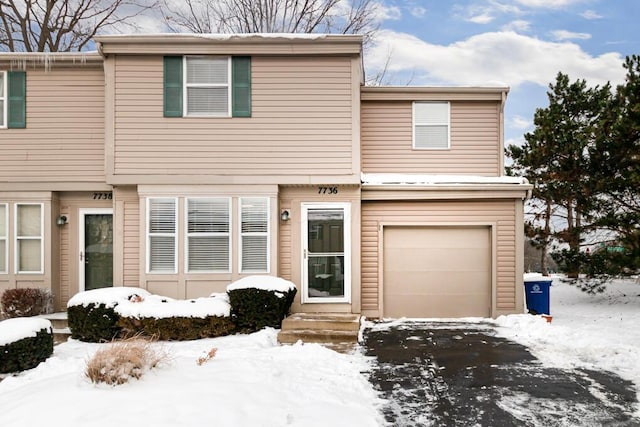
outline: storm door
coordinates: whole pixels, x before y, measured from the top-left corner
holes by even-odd
[[[351,274],[350,245],[350,205],[346,203],[327,203],[325,204],[303,204],[302,232],[303,240],[303,292],[302,299],[303,303],[317,303],[350,302],[351,287],[350,278]]]
[[[79,262],[79,287],[80,291],[113,286],[113,218],[112,209],[81,209],[80,214],[79,247],[80,245]]]

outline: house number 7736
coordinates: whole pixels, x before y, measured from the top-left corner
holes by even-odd
[[[327,187],[322,186],[318,187],[318,194],[338,194],[338,187]]]

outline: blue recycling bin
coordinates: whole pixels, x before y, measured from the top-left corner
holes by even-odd
[[[550,287],[553,280],[540,277],[533,280],[525,280],[524,284],[527,309],[530,314],[543,314],[550,315]]]

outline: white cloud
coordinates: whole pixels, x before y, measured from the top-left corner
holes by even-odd
[[[545,87],[555,79],[556,74],[560,71],[569,75],[571,79],[584,78],[591,84],[603,84],[610,80],[613,84],[622,83],[625,74],[622,65],[623,59],[620,54],[614,52],[593,56],[584,51],[576,44],[569,42],[550,42],[512,32],[490,32],[481,34],[447,45],[440,45],[429,43],[409,34],[386,30],[382,30],[367,53],[365,59],[368,71],[373,73],[383,68],[390,54],[389,72],[398,75],[404,72],[414,74],[414,84],[491,86],[504,85],[515,87],[524,83],[532,83]]]
[[[530,30],[530,22],[523,20],[515,20],[507,24],[502,27],[502,31],[526,32]]]
[[[603,18],[604,17],[596,12],[597,11],[591,10],[587,10],[582,13],[579,15],[585,19],[590,20],[595,20]]]
[[[532,121],[521,116],[516,115],[512,117],[509,120],[508,126],[513,129],[522,130],[528,129],[529,128],[533,125]]]
[[[493,21],[497,15],[511,14],[516,15],[521,15],[522,11],[516,6],[503,3],[497,0],[487,0],[482,3],[473,3],[465,7],[460,5],[453,6],[454,16],[466,21],[478,24],[487,24]]]
[[[574,39],[585,40],[590,39],[591,35],[587,33],[580,33],[572,32],[565,30],[556,30],[551,32],[551,34],[555,40],[561,41]]]
[[[410,8],[410,11],[411,15],[417,18],[421,18],[425,16],[428,10],[423,7],[417,6],[418,7],[414,7]]]
[[[494,20],[494,16],[493,16],[488,13],[483,13],[478,15],[477,15],[466,18],[467,21],[472,22],[478,24],[487,24]]]
[[[402,13],[399,7],[395,6],[387,6],[382,3],[378,2],[375,6],[375,21],[380,22],[387,20],[398,20],[402,18]]]
[[[539,8],[558,9],[575,4],[580,3],[586,0],[516,0],[516,2],[524,6],[532,8]]]

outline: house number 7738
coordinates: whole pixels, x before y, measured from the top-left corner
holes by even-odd
[[[322,186],[318,187],[318,194],[338,194],[338,187],[327,187]]]

